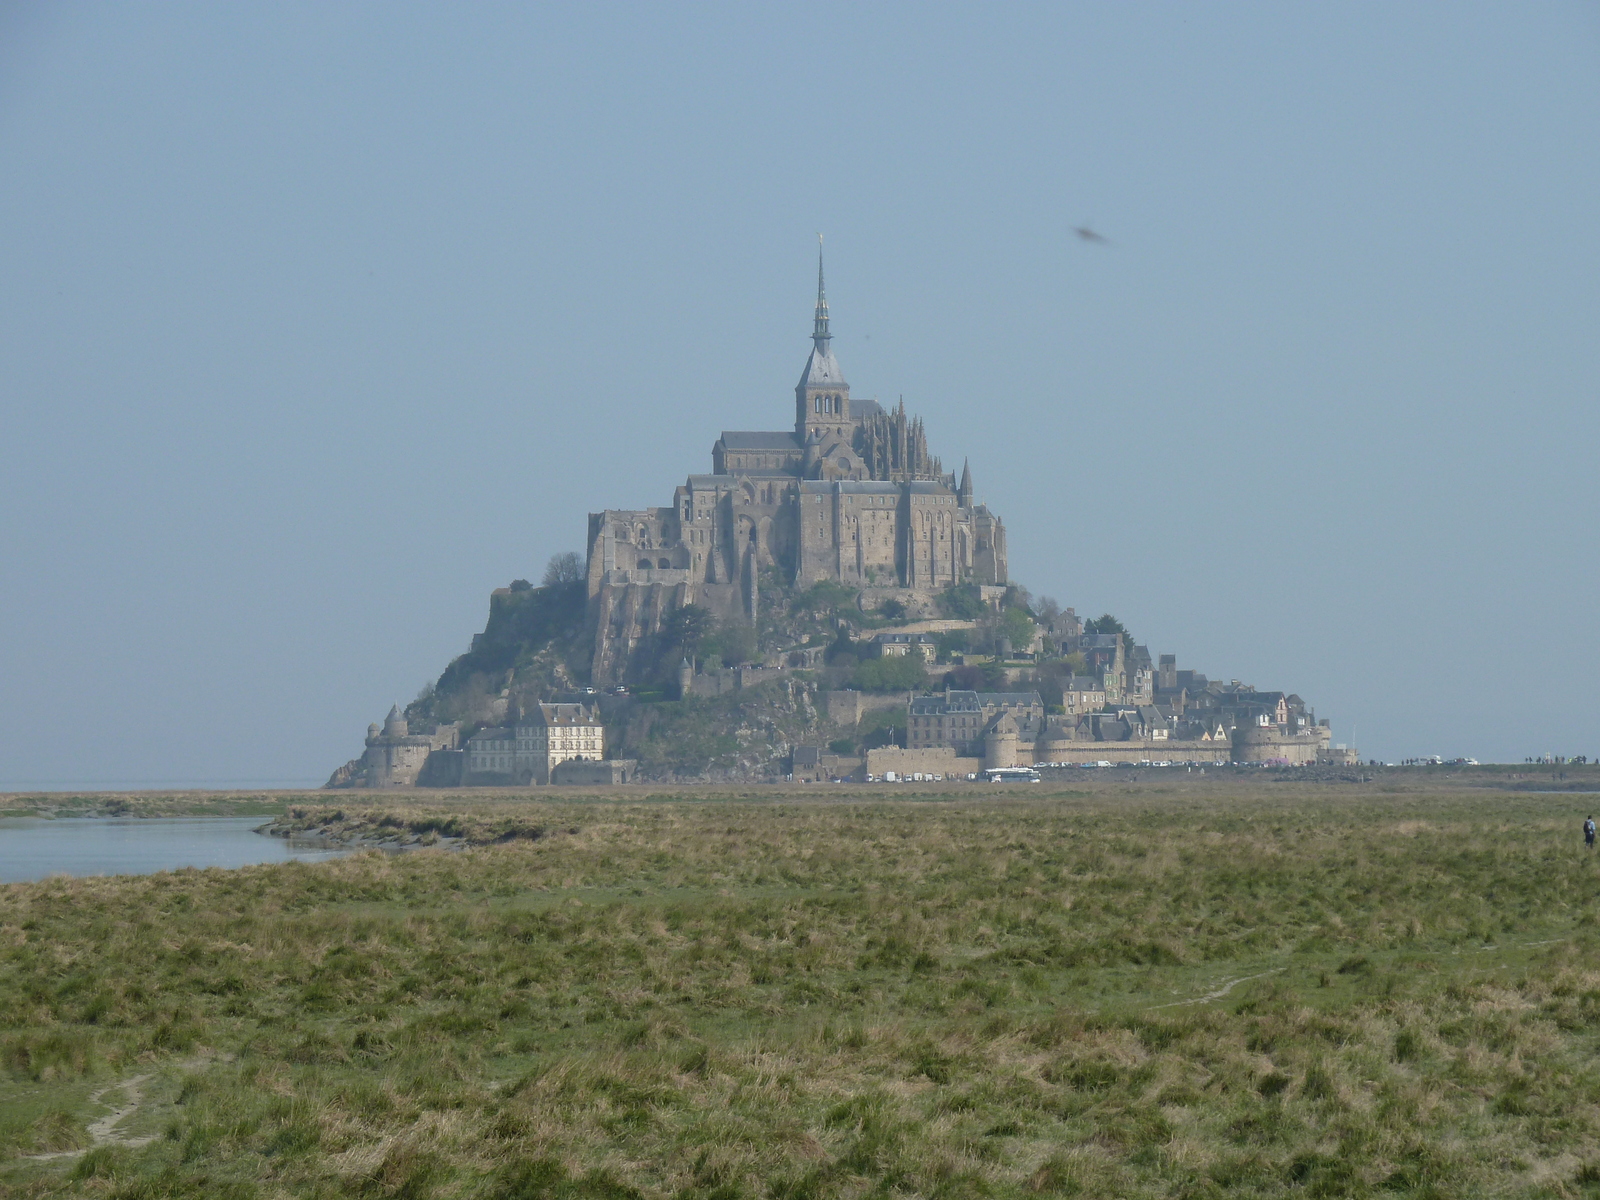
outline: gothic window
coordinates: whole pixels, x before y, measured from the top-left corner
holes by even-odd
[[[668,559],[664,558],[659,560],[659,568],[665,570],[670,568],[670,563]]]

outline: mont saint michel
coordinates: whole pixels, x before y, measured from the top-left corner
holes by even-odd
[[[1048,597],[1035,597],[1011,575],[1003,519],[975,497],[973,468],[964,455],[959,475],[931,452],[928,430],[906,407],[855,397],[834,349],[820,252],[810,346],[794,389],[791,428],[721,431],[710,447],[710,471],[689,474],[665,506],[606,509],[588,516],[585,552],[557,555],[537,586],[522,578],[491,594],[489,623],[434,684],[368,729],[365,750],[330,778],[330,787],[484,786],[672,779],[978,779],[986,773],[1130,765],[1203,767],[1238,762],[1291,765],[1354,763],[1355,749],[1330,746],[1330,729],[1298,695],[1180,669],[1176,653],[1154,653],[1111,614],[1087,620]]]
[[[621,683],[630,653],[670,610],[693,602],[725,619],[741,613],[752,622],[758,621],[760,579],[769,572],[798,589],[827,580],[860,589],[862,608],[871,609],[892,601],[922,608],[942,589],[970,581],[998,587],[1007,582],[1004,526],[998,516],[974,501],[971,471],[964,465],[959,481],[930,453],[923,423],[907,415],[903,402],[890,412],[871,399],[854,399],[834,351],[820,255],[812,348],[795,389],[794,428],[770,431],[723,431],[711,449],[712,473],[689,475],[667,507],[590,514],[587,575],[595,625],[593,676],[596,682]]]

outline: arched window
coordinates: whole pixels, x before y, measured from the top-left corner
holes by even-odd
[[[659,560],[659,569],[665,570],[670,569],[670,561],[664,557]]]

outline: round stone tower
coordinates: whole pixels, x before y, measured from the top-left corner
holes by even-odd
[[[409,736],[408,723],[399,709],[398,705],[394,705],[385,720],[382,732],[385,738],[403,738]]]
[[[989,730],[984,739],[985,750],[984,763],[985,770],[1016,766],[1020,739],[1018,726],[1010,713],[1005,713]]]

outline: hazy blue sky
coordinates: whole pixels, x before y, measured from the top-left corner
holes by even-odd
[[[1600,7],[1593,3],[447,6],[319,4],[11,4],[0,14],[0,787],[93,781],[317,781],[358,751],[366,724],[415,694],[483,626],[489,591],[582,544],[589,510],[664,504],[724,428],[783,428],[809,341],[816,231],[826,231],[835,347],[856,395],[907,400],[948,465],[970,454],[978,491],[1007,521],[1013,577],[1090,615],[1109,610],[1179,665],[1299,693],[1368,755],[1600,753],[1594,713],[1600,366]],[[1087,221],[1113,245],[1072,236]]]

